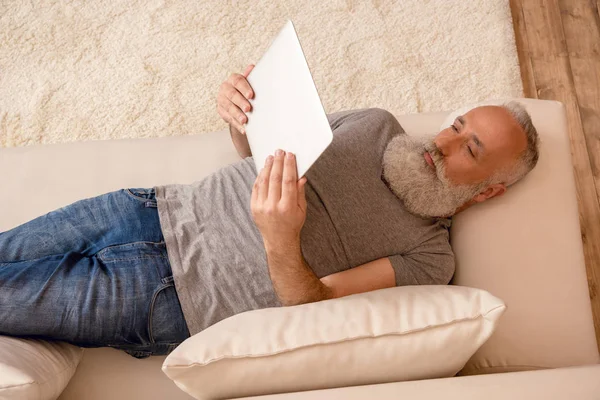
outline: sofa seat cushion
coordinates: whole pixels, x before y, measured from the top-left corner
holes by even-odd
[[[368,399],[387,400],[409,399],[430,400],[483,400],[529,400],[533,399],[556,400],[572,399],[583,400],[598,400],[600,391],[600,365],[553,369],[546,370],[459,377],[418,381],[359,386],[317,391],[309,391],[285,394],[250,397],[246,397],[240,400],[362,400]]]

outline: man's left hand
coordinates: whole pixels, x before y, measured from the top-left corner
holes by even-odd
[[[255,222],[263,237],[264,244],[268,252],[270,249],[279,250],[283,247],[299,245],[300,232],[305,221],[307,208],[305,194],[306,176],[298,181],[295,155],[278,150],[275,155],[267,158],[264,168],[260,172],[253,186],[251,202],[251,211]]]

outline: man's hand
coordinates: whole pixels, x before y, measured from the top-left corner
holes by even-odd
[[[248,99],[254,98],[254,93],[246,78],[255,66],[250,63],[242,74],[232,73],[229,78],[220,85],[219,91],[217,97],[217,109],[219,114],[225,122],[229,124],[238,131],[245,135],[245,130],[243,126],[248,120],[245,112],[251,111],[252,107]]]
[[[254,220],[262,235],[267,252],[274,250],[278,251],[290,247],[299,247],[300,233],[306,218],[305,177],[298,181],[295,155],[278,150],[274,156],[269,156],[266,161],[265,166],[259,174],[253,186],[251,202],[251,209]]]
[[[304,259],[301,250],[300,233],[306,218],[307,203],[305,197],[305,190],[306,178],[297,179],[296,159],[292,153],[286,153],[278,149],[274,156],[267,157],[265,165],[256,180],[252,190],[251,209],[254,220],[261,233],[265,247],[269,272],[274,289],[282,305],[288,306],[323,300],[333,297],[333,292],[319,280]]]

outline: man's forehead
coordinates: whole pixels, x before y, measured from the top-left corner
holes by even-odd
[[[481,106],[472,109],[459,117],[464,120],[464,122],[487,130],[489,129],[496,130],[505,126],[509,125],[514,121],[509,112],[503,108],[498,106]]]
[[[502,107],[496,106],[483,106],[472,109],[456,119],[466,126],[470,133],[474,133],[481,142],[483,146],[494,152],[513,154],[522,152],[526,145],[526,138],[521,128],[516,121],[507,110]]]

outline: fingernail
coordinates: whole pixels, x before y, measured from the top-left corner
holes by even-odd
[[[290,152],[287,152],[287,158],[290,159],[294,158],[294,154]]]
[[[239,118],[238,118],[241,123],[245,122],[244,121],[244,116],[239,116]]]
[[[269,155],[266,159],[265,165],[266,164],[268,164],[273,161],[273,156]]]
[[[247,92],[246,96],[247,98],[251,98],[252,94],[251,92]]]
[[[283,155],[283,151],[281,149],[277,149],[275,153],[276,156],[280,156]]]
[[[248,112],[249,110],[249,106],[245,106],[244,109],[245,112]]]
[[[246,133],[245,129],[242,127],[240,131],[241,133],[245,135]]]

